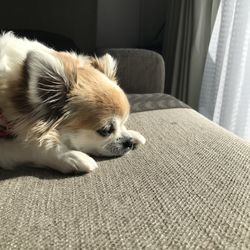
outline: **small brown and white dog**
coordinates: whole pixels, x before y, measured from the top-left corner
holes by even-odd
[[[38,166],[47,166],[64,173],[75,172],[89,172],[98,167],[96,161],[88,155],[105,156],[122,156],[138,145],[145,143],[145,138],[138,132],[126,129],[124,125],[128,118],[130,109],[128,100],[122,89],[117,85],[116,74],[116,61],[108,54],[99,58],[80,55],[70,52],[58,52],[36,41],[16,37],[12,32],[0,35],[0,120],[9,128],[5,135],[11,135],[12,139],[0,138],[0,166],[7,169],[11,169],[17,165],[24,163],[32,163]]]

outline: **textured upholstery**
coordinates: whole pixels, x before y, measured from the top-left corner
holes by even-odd
[[[23,167],[13,171],[0,170],[0,249],[146,249],[250,249],[250,145],[232,134],[219,127],[191,109],[186,105],[172,97],[161,93],[164,85],[164,66],[161,56],[150,51],[121,49],[108,51],[119,60],[118,73],[122,87],[129,93],[149,93],[144,95],[140,94],[129,95],[132,112],[141,112],[132,114],[128,122],[129,128],[140,131],[147,139],[147,144],[121,158],[109,159],[98,159],[99,168],[93,173],[76,176],[68,176],[49,170]]]
[[[129,94],[128,97],[131,107],[131,111],[132,113],[152,110],[166,109],[175,108],[189,108],[189,106],[175,98],[175,97],[165,94],[159,93],[155,93],[153,94]]]
[[[79,176],[64,176],[50,170],[22,169],[15,172],[0,170],[0,249],[250,249],[250,145],[204,118],[193,110],[181,108],[137,113],[130,115],[129,127],[141,131],[147,139],[147,144],[121,158],[99,160],[99,169],[92,173]]]
[[[106,52],[110,53],[113,57],[117,59],[118,63],[118,75],[119,85],[128,93],[162,93],[164,89],[165,73],[165,68],[163,59],[161,55],[155,52],[147,50],[139,49],[110,49],[108,50],[104,50],[101,52],[102,54]]]

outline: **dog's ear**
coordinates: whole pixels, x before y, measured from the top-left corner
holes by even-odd
[[[110,79],[116,81],[117,64],[116,60],[109,54],[107,53],[101,57],[95,57],[91,58],[91,63],[93,67],[97,69],[103,73]]]
[[[30,104],[34,106],[45,107],[52,113],[59,115],[66,103],[68,95],[72,85],[72,81],[77,78],[71,74],[77,74],[72,71],[70,76],[65,70],[63,63],[56,57],[48,53],[32,52],[34,51],[28,53],[25,63],[25,71],[27,75],[28,82],[27,95],[29,99]]]

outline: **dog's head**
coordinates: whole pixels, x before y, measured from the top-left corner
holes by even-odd
[[[119,156],[124,154],[137,147],[137,145],[145,143],[145,139],[140,133],[126,129],[125,124],[128,118],[130,109],[128,100],[122,89],[118,86],[116,78],[116,62],[108,53],[100,58],[92,57],[79,56],[73,53],[59,52],[54,52],[50,54],[44,53],[30,52],[25,62],[25,71],[28,78],[28,89],[27,89],[29,104],[37,113],[42,114],[44,120],[48,121],[47,124],[58,123],[57,129],[61,140],[70,148],[82,151],[89,154],[105,156]]]

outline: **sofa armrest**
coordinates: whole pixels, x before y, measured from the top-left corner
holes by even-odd
[[[165,70],[164,61],[161,55],[155,52],[147,50],[139,49],[107,49],[100,51],[103,53],[108,53],[112,55],[117,60],[118,64],[118,71],[117,73],[119,84],[125,91],[127,93],[163,93],[164,89],[165,74]]]

